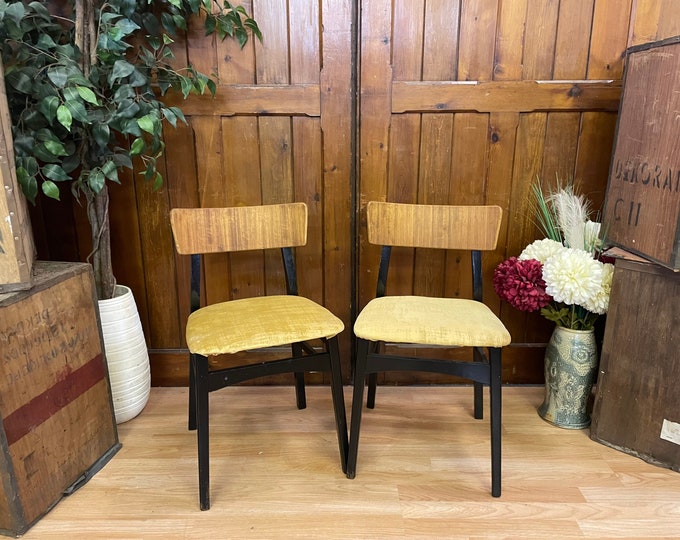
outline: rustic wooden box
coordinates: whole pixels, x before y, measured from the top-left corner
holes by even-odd
[[[628,50],[623,89],[604,211],[608,240],[614,244],[647,257],[670,268],[680,268],[680,138],[678,134],[678,118],[680,114],[680,36],[659,42],[635,47]]]
[[[34,287],[30,290],[0,295],[0,475],[2,481],[0,496],[0,533],[19,536],[56,504],[65,493],[87,480],[120,449],[98,319],[91,266],[83,263],[36,263],[34,267]]]
[[[680,272],[674,272],[662,266],[636,260],[617,259],[600,363],[600,368],[591,426],[592,439],[654,463],[680,471],[680,394],[678,387],[680,374]]]
[[[15,290],[30,289],[32,268],[35,258],[35,249],[26,200],[21,191],[16,178],[10,118],[5,90],[2,63],[0,59],[0,247],[0,293]]]

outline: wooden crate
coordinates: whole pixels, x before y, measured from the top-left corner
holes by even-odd
[[[83,263],[36,263],[34,267],[34,287],[30,290],[0,295],[0,475],[2,482],[0,497],[0,533],[19,536],[57,503],[64,494],[85,481],[120,449],[99,325],[91,266]]]
[[[15,290],[24,290],[30,288],[32,267],[35,259],[35,249],[26,200],[19,187],[16,177],[10,119],[5,89],[2,63],[0,59],[0,183],[0,251],[0,293]]]
[[[645,262],[620,258],[616,261],[609,310],[607,317],[591,429],[592,439],[654,463],[680,471],[680,393],[678,389],[680,372],[680,272],[674,272],[662,266]]]
[[[680,138],[678,134],[678,117],[680,113],[680,36],[659,42],[631,48],[627,55],[624,83],[604,211],[604,220],[608,227],[608,240],[614,244],[651,259],[670,268],[680,268]]]

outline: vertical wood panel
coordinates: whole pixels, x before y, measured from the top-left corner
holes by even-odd
[[[353,214],[355,210],[353,180],[356,148],[353,141],[356,135],[354,131],[353,81],[355,67],[352,58],[354,3],[349,0],[322,0],[322,40],[323,44],[321,82],[321,127],[323,135],[323,201],[324,305],[344,321],[345,330],[339,337],[343,373],[347,379],[351,372],[352,336],[351,332],[352,318],[355,301],[353,297],[355,273],[353,251],[356,241]]]
[[[586,77],[588,54],[592,23],[594,0],[566,0],[559,3],[559,13],[553,73],[554,79],[582,79]]]
[[[190,208],[198,206],[198,190],[196,180],[196,152],[165,152],[166,172],[165,181],[167,186],[170,208]],[[179,326],[179,338],[163,344],[161,348],[178,347],[184,347],[186,343],[185,335],[186,325],[186,320],[190,313],[190,280],[191,266],[189,257],[174,254],[173,258],[176,277],[177,307]],[[163,132],[166,145],[170,148],[194,148],[194,140],[193,131],[190,126],[179,124],[176,129],[167,129]]]
[[[177,291],[174,268],[171,264],[158,264],[157,261],[173,261],[175,252],[169,222],[169,211],[167,185],[157,191],[153,191],[142,175],[136,175],[138,210],[142,224],[140,228],[141,259],[139,262],[143,269],[146,288],[146,308],[150,322],[146,336],[149,346],[155,348],[171,346],[175,347],[179,346],[178,332],[179,324],[177,309]],[[165,177],[167,172],[163,162],[159,162],[159,170]],[[135,298],[139,297],[140,291],[134,291]]]
[[[623,71],[623,54],[627,47],[632,4],[632,0],[595,0],[595,4],[588,69],[588,78],[595,79],[621,79]]]
[[[391,83],[392,79],[391,60],[391,3],[387,0],[361,0],[360,27],[361,57],[359,79],[361,84],[359,102],[361,117],[359,139],[359,190],[358,209],[361,227],[359,233],[360,242],[359,255],[359,309],[374,295],[379,249],[368,244],[365,239],[365,205],[370,200],[384,200],[387,187],[387,172],[390,120],[390,108],[385,105],[391,102]]]
[[[473,2],[463,2],[460,17],[460,35],[458,73],[457,79],[463,81],[474,80],[487,81],[493,79],[495,41],[497,18],[497,6],[498,0],[480,0]]]
[[[559,0],[529,0],[528,4],[524,47],[523,66],[523,79],[549,80],[553,78],[553,67],[555,48],[555,39],[557,31],[557,21],[559,5]]]
[[[293,118],[293,147],[294,153],[293,168],[295,200],[305,202],[308,208],[307,244],[296,249],[300,293],[322,304],[324,300],[324,268],[323,245],[324,232],[323,223],[323,182],[322,159],[322,141],[319,119]]]
[[[265,38],[261,42],[255,41],[256,59],[256,79],[258,83],[283,84],[289,82],[289,54],[288,31],[288,13],[286,0],[256,0],[253,9],[253,14]]]
[[[524,37],[526,24],[527,0],[499,0],[499,11],[497,27],[497,34],[495,54],[494,79],[499,80],[520,80],[522,73],[522,64]]]
[[[395,0],[394,5],[394,13],[392,34],[395,38],[392,45],[392,52],[393,76],[394,80],[421,80],[423,57],[422,53],[424,40],[428,37],[424,32],[425,0]]]
[[[675,0],[633,0],[632,31],[629,46],[658,41],[680,34],[680,4]]]
[[[131,288],[136,302],[147,341],[153,321],[149,319],[146,297],[146,279],[142,259],[142,248],[140,236],[140,231],[143,217],[139,215],[135,185],[135,174],[140,170],[132,171],[126,169],[119,172],[120,185],[109,185],[110,208],[119,210],[110,212],[112,262],[114,274],[118,282]],[[126,253],[125,257],[115,256],[119,253]]]
[[[459,27],[460,7],[459,1],[443,0],[428,0],[426,4],[424,41],[422,59],[423,57],[423,80],[455,80],[457,75],[458,47],[458,34],[451,30]],[[411,42],[408,48],[417,49]]]

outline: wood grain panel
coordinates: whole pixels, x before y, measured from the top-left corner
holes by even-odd
[[[458,64],[458,75],[456,79],[462,81],[472,81],[476,80],[487,81],[492,80],[494,67],[495,31],[497,23],[498,0],[480,0],[473,2],[465,2],[461,4],[459,35]]]
[[[621,81],[547,81],[480,82],[475,81],[463,82],[450,81],[442,82],[395,82],[392,86],[392,113],[428,111],[526,112],[556,110],[574,111],[581,110],[617,110],[621,91]]]
[[[623,54],[627,48],[632,4],[632,0],[596,0],[591,33],[591,41],[588,66],[588,79],[621,79],[623,72]]]
[[[522,78],[526,80],[548,80],[553,78],[553,69],[558,13],[560,3],[559,0],[529,0],[527,8],[524,45]]]

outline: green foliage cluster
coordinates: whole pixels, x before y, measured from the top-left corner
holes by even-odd
[[[118,173],[121,167],[132,168],[132,157],[141,159],[144,178],[158,188],[163,182],[156,165],[164,150],[162,134],[164,121],[172,125],[186,121],[180,108],[167,106],[159,99],[170,89],[178,91],[186,98],[191,92],[216,94],[215,80],[189,66],[177,67],[171,47],[177,32],[186,30],[188,17],[202,13],[207,34],[216,33],[219,38],[233,37],[243,46],[251,33],[261,39],[259,27],[242,7],[214,0],[117,0],[95,1],[94,27],[89,29],[93,52],[83,51],[77,46],[75,18],[50,13],[57,1],[0,1],[0,44],[5,73],[7,95],[12,121],[18,180],[27,198],[33,202],[40,191],[58,200],[60,183],[71,181],[71,188],[76,197],[85,192],[99,193],[107,181],[119,182]],[[76,6],[67,11],[75,15]]]

